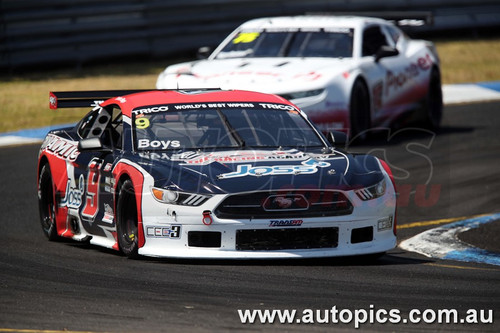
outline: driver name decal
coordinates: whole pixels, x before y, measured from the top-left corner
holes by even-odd
[[[139,139],[138,142],[138,148],[141,149],[153,148],[154,149],[161,149],[165,150],[171,148],[179,148],[181,143],[177,140],[155,140],[143,139]]]

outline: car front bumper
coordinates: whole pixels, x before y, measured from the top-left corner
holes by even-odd
[[[146,242],[143,247],[139,249],[139,254],[146,256],[159,257],[186,258],[264,259],[293,258],[316,258],[372,254],[388,251],[396,246],[396,237],[393,232],[394,215],[390,215],[380,218],[371,218],[355,220],[349,220],[345,217],[327,218],[333,221],[325,221],[325,219],[281,220],[281,224],[300,224],[300,226],[271,226],[272,223],[279,224],[271,220],[240,222],[215,223],[210,225],[186,225],[166,224],[144,225]],[[168,230],[173,229],[179,231],[178,237],[170,237]]]

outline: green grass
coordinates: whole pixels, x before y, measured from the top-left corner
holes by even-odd
[[[6,77],[0,77],[0,110],[2,117],[0,124],[0,132],[4,132],[27,128],[33,128],[50,125],[77,122],[89,109],[69,109],[49,110],[48,105],[48,91],[83,90],[119,89],[153,89],[158,75],[166,65],[186,60],[187,59],[174,59],[176,60],[150,62],[146,63],[125,63],[84,67],[78,71],[74,69],[58,70],[46,70],[34,73]],[[436,44],[442,65],[443,84],[500,80],[500,38],[484,40],[446,41],[437,41]]]

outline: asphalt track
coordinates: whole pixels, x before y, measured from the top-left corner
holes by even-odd
[[[237,309],[298,309],[328,310],[335,306],[339,309],[398,309],[404,317],[413,309],[456,309],[464,318],[468,309],[493,310],[494,324],[361,324],[362,331],[463,331],[500,332],[500,266],[429,258],[397,248],[375,261],[356,260],[351,258],[322,260],[227,262],[220,261],[130,260],[114,252],[74,242],[48,242],[42,233],[38,220],[35,173],[38,145],[0,148],[0,233],[2,241],[0,248],[0,332],[88,331],[93,332],[250,331],[323,331],[354,330],[354,324],[293,324],[282,325],[240,324]],[[400,191],[398,217],[400,241],[447,222],[450,218],[500,212],[500,142],[498,138],[500,102],[445,107],[442,131],[436,135],[416,129],[407,129],[376,135],[373,144],[353,147],[354,151],[368,151],[385,158],[392,165]],[[494,222],[467,236],[476,246],[497,250],[499,241],[498,222]]]

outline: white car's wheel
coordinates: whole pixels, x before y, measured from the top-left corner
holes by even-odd
[[[350,106],[351,138],[354,140],[362,140],[366,139],[368,132],[371,127],[370,106],[370,99],[369,95],[368,90],[365,83],[360,79],[358,79],[354,82],[351,94]]]
[[[425,102],[424,115],[425,126],[430,129],[435,130],[439,128],[442,116],[442,110],[443,106],[441,85],[441,81],[439,71],[435,69],[432,69],[429,85],[429,88]]]

